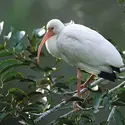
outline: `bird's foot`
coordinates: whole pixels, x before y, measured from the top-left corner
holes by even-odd
[[[79,109],[77,105],[79,103],[76,101],[74,102],[73,103],[73,108],[75,112],[79,110],[77,109]]]

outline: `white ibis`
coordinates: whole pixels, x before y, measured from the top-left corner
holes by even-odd
[[[39,59],[41,50],[44,44],[45,43],[46,43],[46,47],[49,53],[58,58],[62,59],[69,64],[78,68],[77,72],[78,84],[77,82],[78,95],[80,96],[81,76],[81,74],[80,69],[85,71],[91,74],[90,78],[87,82],[91,79],[96,75],[103,78],[111,81],[115,81],[116,77],[116,75],[114,71],[119,72],[120,72],[119,68],[124,65],[123,62],[122,57],[114,46],[100,34],[94,30],[91,29],[83,25],[77,24],[64,25],[60,20],[56,19],[53,19],[48,22],[46,27],[47,31],[42,41],[39,46],[38,51],[37,58],[37,62],[39,65]]]

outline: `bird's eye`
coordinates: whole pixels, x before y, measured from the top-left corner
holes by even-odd
[[[54,28],[55,27],[50,28],[53,30]]]

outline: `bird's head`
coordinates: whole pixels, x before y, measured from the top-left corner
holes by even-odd
[[[48,22],[46,27],[47,31],[42,40],[39,46],[37,56],[37,64],[39,64],[40,53],[43,46],[47,40],[51,37],[56,34],[59,34],[61,31],[65,26],[64,25],[60,20],[56,19],[53,19]]]

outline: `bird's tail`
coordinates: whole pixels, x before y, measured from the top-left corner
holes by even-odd
[[[114,72],[110,73],[102,71],[101,70],[100,74],[97,75],[100,77],[106,79],[110,81],[116,82],[115,81],[116,77],[116,73]]]

